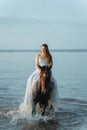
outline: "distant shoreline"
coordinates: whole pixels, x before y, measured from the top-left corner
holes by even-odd
[[[24,53],[29,52],[39,52],[41,50],[35,49],[2,49],[1,48],[0,53],[8,52],[8,53],[21,52],[26,52]],[[87,49],[50,49],[51,52],[87,52]]]

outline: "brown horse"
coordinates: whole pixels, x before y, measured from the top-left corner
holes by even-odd
[[[36,106],[38,102],[39,104],[42,108],[42,115],[44,115],[46,107],[48,106],[48,102],[50,99],[51,94],[52,90],[52,86],[51,88],[52,85],[50,83],[51,72],[49,66],[48,68],[47,66],[43,68],[40,74],[40,78],[39,79],[36,83],[33,88],[32,95],[32,115],[35,115],[36,113]]]

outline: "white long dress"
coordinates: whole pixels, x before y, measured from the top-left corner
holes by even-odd
[[[23,108],[27,108],[28,112],[30,108],[30,112],[31,111],[32,105],[31,106],[32,101],[31,103],[32,99],[32,89],[34,85],[37,81],[39,78],[38,70],[36,69],[30,76],[28,79],[25,93],[24,101],[23,106],[26,106]],[[51,73],[51,81],[55,84],[53,86],[53,90],[51,98],[54,106],[55,103],[57,107],[58,97],[58,87],[56,81]],[[39,64],[42,68],[42,66],[46,66],[47,65],[46,60],[40,57],[39,60]]]

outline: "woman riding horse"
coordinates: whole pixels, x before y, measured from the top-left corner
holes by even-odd
[[[50,84],[50,83],[52,84],[53,82],[53,88],[51,96],[51,98],[50,102],[54,105],[55,94],[56,96],[57,94],[57,85],[55,80],[52,74],[51,75],[51,71],[53,64],[52,56],[49,51],[48,46],[47,44],[42,44],[41,49],[41,51],[38,55],[37,53],[36,60],[36,69],[31,75],[28,80],[26,89],[24,101],[24,105],[29,108],[31,107],[32,109],[32,101],[33,97],[31,96],[33,96],[32,92],[33,94],[33,89],[35,89],[34,87],[35,85],[40,87],[41,89],[41,95],[43,92],[43,96],[45,94],[46,90],[46,88],[45,88],[48,82],[46,81],[46,84],[44,84],[45,82],[44,82],[46,74],[46,71],[49,75],[50,74],[50,81],[52,81],[48,83]],[[48,73],[46,70],[46,68],[50,68],[50,72],[49,70],[50,73]],[[45,69],[45,71],[41,71],[43,70]],[[47,80],[47,77],[46,78]],[[40,81],[41,80],[43,81]]]

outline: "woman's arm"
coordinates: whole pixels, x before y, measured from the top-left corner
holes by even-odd
[[[36,68],[38,71],[39,74],[41,71],[40,67],[39,66],[39,60],[40,54],[37,54],[36,57]]]

